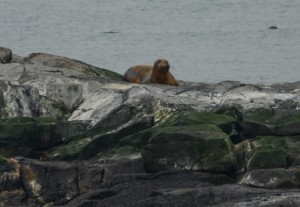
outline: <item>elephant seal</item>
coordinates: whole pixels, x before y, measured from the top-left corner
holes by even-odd
[[[167,60],[165,59],[160,59],[156,60],[153,66],[149,65],[139,65],[131,67],[126,71],[124,75],[124,79],[129,82],[138,83],[138,84],[143,83],[141,84],[153,83],[169,85],[177,86],[179,85],[175,78],[174,77],[169,71],[170,66]]]

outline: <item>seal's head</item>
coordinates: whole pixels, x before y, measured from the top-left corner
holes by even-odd
[[[168,73],[170,66],[167,60],[165,59],[159,59],[155,61],[153,68],[156,72],[161,73]]]

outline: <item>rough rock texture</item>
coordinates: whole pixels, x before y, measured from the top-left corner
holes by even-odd
[[[299,206],[300,167],[300,103],[300,83],[248,84],[232,81],[226,81],[218,83],[194,83],[181,81],[178,87],[151,84],[141,85],[124,82],[119,74],[68,58],[41,53],[33,53],[24,58],[11,53],[6,49],[0,48],[0,152],[0,206],[174,206]]]

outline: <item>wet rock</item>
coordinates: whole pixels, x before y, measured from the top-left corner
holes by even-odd
[[[10,62],[12,58],[12,51],[8,48],[0,47],[0,64],[5,64]]]
[[[229,173],[236,169],[236,159],[233,146],[228,136],[217,127],[213,125],[193,125],[191,126],[184,126],[160,128],[153,135],[149,141],[149,143],[144,149],[142,156],[145,162],[146,169],[151,172],[161,171],[171,169],[194,170],[202,170],[208,172]]]

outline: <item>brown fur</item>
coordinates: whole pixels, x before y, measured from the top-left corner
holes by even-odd
[[[157,60],[156,60],[153,67],[149,65],[142,65],[134,66],[128,69],[124,75],[124,79],[130,82],[141,84],[139,83],[155,83],[169,85],[177,86],[179,85],[175,78],[174,77],[169,71],[170,66],[167,60],[163,59],[159,59]]]

